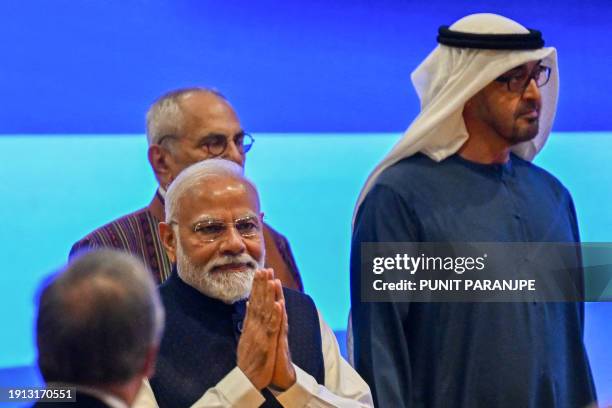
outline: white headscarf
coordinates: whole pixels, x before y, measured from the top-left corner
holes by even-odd
[[[461,48],[452,47],[439,44],[410,76],[420,100],[421,112],[406,131],[401,139],[369,176],[358,198],[353,217],[353,223],[359,207],[381,173],[387,168],[405,158],[420,152],[436,161],[440,161],[457,152],[469,137],[462,114],[465,103],[473,96],[499,76],[516,67],[531,61],[543,60],[543,64],[551,68],[551,76],[549,82],[540,89],[542,100],[539,122],[539,131],[534,139],[513,146],[512,151],[524,159],[531,161],[544,145],[550,133],[556,110],[558,93],[558,74],[556,48],[549,47],[533,50],[492,50]],[[529,30],[512,20],[495,14],[473,14],[459,20],[449,28],[454,31],[482,34],[528,34]]]

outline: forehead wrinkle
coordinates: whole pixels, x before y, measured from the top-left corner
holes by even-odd
[[[245,195],[240,201],[247,199],[249,213],[256,216],[260,206],[258,194],[254,188],[248,183],[238,178],[228,177],[221,177],[213,175],[206,175],[189,187],[179,199],[178,206],[179,210],[177,214],[180,217],[185,215],[186,207],[190,207],[199,215],[195,216],[202,218],[206,216],[213,218],[210,207],[218,207],[213,212],[226,209],[232,210],[238,206],[244,207],[243,203],[221,207],[215,200],[222,199],[226,196],[230,198]],[[249,202],[253,199],[254,203]]]
[[[192,200],[212,205],[211,200],[217,199],[226,196],[236,196],[242,194],[249,194],[249,190],[244,183],[239,180],[224,178],[227,182],[220,181],[219,176],[206,176],[198,183],[191,188],[186,195]]]
[[[257,202],[259,204],[258,194],[250,184],[239,178],[227,176],[223,176],[221,177],[213,175],[207,175],[202,178],[198,186],[202,187],[198,192],[204,199],[211,196],[216,198],[226,195],[226,194],[235,195],[243,193],[247,195],[254,194]]]
[[[225,124],[228,115],[232,121],[239,123],[237,115],[230,104],[225,100],[211,93],[196,92],[183,98],[180,103],[181,110],[186,116],[186,120],[191,122],[191,124],[201,127],[205,127],[212,126],[217,121],[222,119]]]

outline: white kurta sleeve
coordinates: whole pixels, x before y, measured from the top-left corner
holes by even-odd
[[[212,388],[208,389],[204,395],[191,406],[191,408],[253,408],[258,407],[264,403],[265,399],[261,393],[256,389],[243,372],[237,366]],[[152,389],[148,381],[145,380],[132,407],[135,408],[157,408],[158,406]]]
[[[320,326],[325,373],[325,386],[318,384],[314,378],[294,364],[296,375],[296,383],[284,392],[280,393],[274,393],[281,404],[286,408],[301,407],[317,408],[322,407],[373,407],[372,396],[368,385],[341,355],[335,335],[319,313]]]

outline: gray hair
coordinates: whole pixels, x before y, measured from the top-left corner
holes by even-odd
[[[150,107],[146,115],[146,134],[149,145],[158,144],[164,136],[176,136],[180,134],[183,125],[184,117],[181,106],[182,100],[194,93],[200,92],[203,93],[209,93],[217,96],[227,102],[227,100],[221,93],[214,89],[201,87],[188,87],[174,90],[166,93],[157,99]]]
[[[176,219],[178,212],[178,202],[185,193],[193,188],[207,178],[212,177],[229,177],[237,179],[244,182],[256,192],[257,191],[253,183],[244,176],[244,169],[236,163],[225,159],[214,158],[198,162],[181,171],[177,178],[172,182],[166,194],[165,201],[165,221],[168,223]]]
[[[40,295],[36,328],[39,368],[45,381],[86,385],[120,384],[129,381],[143,369],[149,349],[159,345],[164,325],[164,311],[153,278],[141,262],[130,255],[111,250],[100,250],[83,254],[71,263],[45,286]]]

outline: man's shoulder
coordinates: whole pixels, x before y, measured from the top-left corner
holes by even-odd
[[[77,391],[75,397],[75,401],[71,402],[67,401],[45,402],[37,402],[31,407],[36,408],[75,408],[79,407],[98,408],[107,408],[110,406],[105,403],[99,399],[95,397],[85,393]]]
[[[311,306],[315,308],[313,299],[308,295],[302,292],[289,288],[283,287],[283,292],[286,302],[292,302],[313,305]]]
[[[391,187],[415,183],[423,176],[428,176],[434,172],[438,172],[441,164],[421,153],[416,154],[402,159],[383,170],[376,180],[376,184]]]
[[[569,195],[569,192],[562,182],[555,176],[547,170],[535,164],[534,163],[513,155],[513,165],[515,169],[519,174],[519,179],[524,179],[529,178],[532,182],[549,186],[555,193],[562,195]]]
[[[380,173],[368,194],[367,200],[373,200],[377,203],[379,200],[388,201],[395,197],[409,203],[416,196],[427,196],[433,190],[442,186],[440,182],[444,180],[445,174],[449,172],[448,165],[446,162],[437,162],[422,153],[417,154],[404,158],[388,167]]]
[[[134,236],[138,231],[142,231],[142,226],[151,224],[152,216],[146,207],[118,218],[94,230],[78,241],[73,246],[70,252],[71,256],[85,249],[102,247],[122,249],[127,249],[127,241]]]
[[[316,306],[312,298],[308,295],[302,292],[292,289],[283,287],[283,292],[286,306],[288,310],[292,310],[297,313],[302,317],[305,317],[305,315],[309,315],[318,319],[318,314]]]

